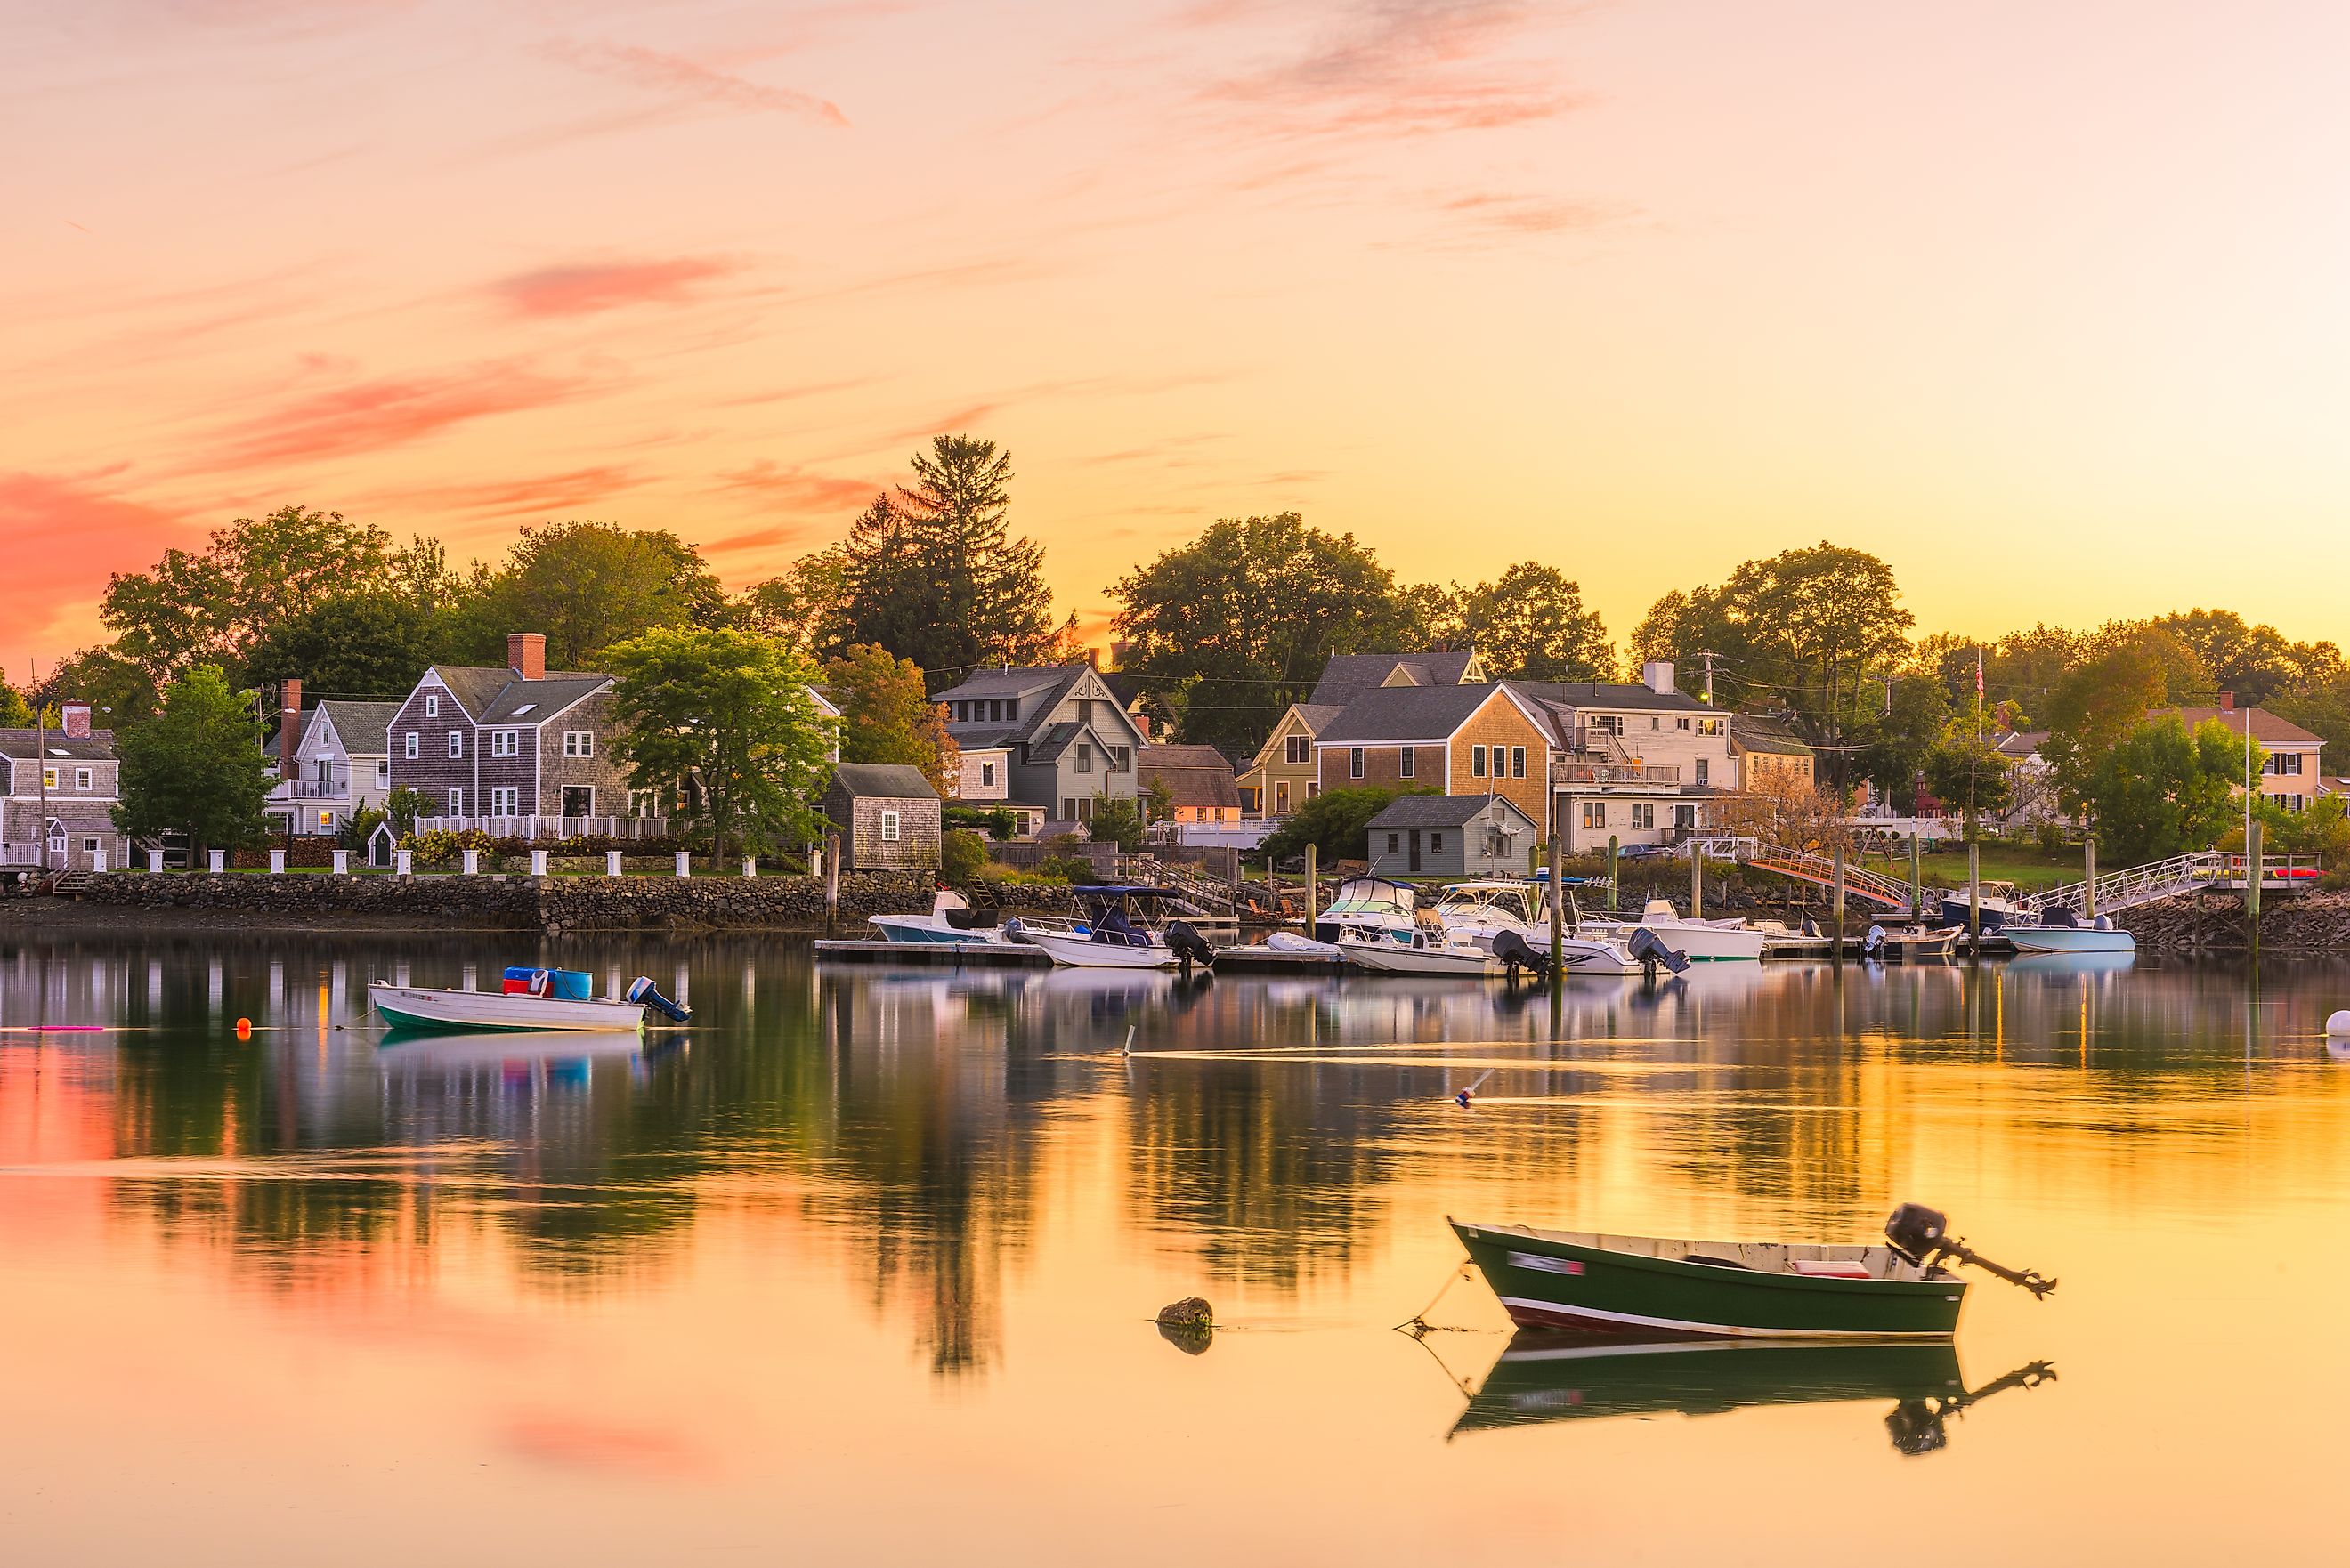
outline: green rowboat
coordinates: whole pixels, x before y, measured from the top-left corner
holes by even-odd
[[[1948,1236],[1946,1217],[1918,1205],[1902,1205],[1887,1221],[1886,1244],[1704,1241],[1469,1224],[1448,1220],[1513,1321],[1520,1326],[1732,1338],[1937,1340],[1954,1337],[1968,1283],[1941,1266],[1944,1259],[1971,1263],[2044,1297],[2056,1282],[1993,1263]]]

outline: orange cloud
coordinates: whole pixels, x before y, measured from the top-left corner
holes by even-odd
[[[847,129],[849,121],[835,103],[802,91],[762,84],[672,55],[637,46],[557,44],[550,49],[554,57],[578,68],[681,98],[720,106],[805,116],[837,128]]]
[[[622,468],[598,466],[519,480],[482,482],[380,492],[368,498],[379,505],[471,514],[488,518],[563,512],[595,504],[614,494],[647,483],[645,477]]]
[[[721,491],[754,495],[792,510],[851,512],[860,510],[877,493],[889,488],[885,483],[811,473],[796,465],[785,466],[763,458],[743,469],[723,472]]]
[[[509,276],[490,286],[513,314],[525,317],[579,316],[642,304],[675,304],[691,298],[695,286],[740,271],[738,264],[710,258],[679,258],[666,261],[596,264],[548,267]]]
[[[181,514],[99,493],[76,481],[23,472],[0,474],[0,555],[11,564],[0,576],[0,623],[16,628],[45,629],[55,621],[61,607],[94,600],[109,572],[146,570],[169,545],[187,541],[187,520]]]
[[[296,400],[223,431],[214,458],[197,466],[203,470],[242,469],[371,452],[417,440],[472,421],[546,406],[577,394],[583,383],[548,378],[510,363],[484,366],[442,375],[378,379]]]

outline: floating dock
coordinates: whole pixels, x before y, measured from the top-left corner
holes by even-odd
[[[819,957],[847,961],[908,963],[952,968],[1051,967],[1052,959],[1043,949],[1023,944],[972,942],[898,942],[881,939],[822,939],[813,944]]]

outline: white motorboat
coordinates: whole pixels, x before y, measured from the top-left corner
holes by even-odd
[[[941,888],[935,894],[931,912],[923,914],[868,916],[868,921],[889,941],[909,944],[1006,945],[1009,941],[1001,924],[977,924],[967,901],[956,891]]]
[[[1633,930],[1645,929],[1656,934],[1676,951],[1693,961],[1745,961],[1760,960],[1764,950],[1768,933],[1737,919],[1711,920],[1681,917],[1668,899],[1649,899],[1637,921],[1583,919],[1581,925],[1584,933],[1627,938]]]
[[[1504,974],[1507,967],[1486,948],[1471,940],[1445,937],[1433,940],[1426,932],[1415,932],[1409,940],[1399,940],[1370,937],[1349,937],[1338,944],[1348,962],[1378,972],[1412,975],[1484,978]]]
[[[557,983],[536,989],[488,992],[396,986],[383,981],[371,983],[369,995],[376,1011],[393,1031],[585,1031],[641,1033],[648,1007],[682,1023],[691,1012],[661,996],[648,979],[639,978],[631,984],[625,998],[595,998],[583,984],[567,988]],[[584,983],[589,977],[569,971],[509,971],[510,982],[516,973],[537,977],[525,983],[537,986],[542,979],[559,975]]]
[[[1367,875],[1349,877],[1341,882],[1330,904],[1315,916],[1310,938],[1325,944],[1339,942],[1351,933],[1388,937],[1400,934],[1406,940],[1418,927],[1417,891],[1410,884]]]
[[[1504,931],[1513,931],[1538,948],[1537,933],[1547,930],[1547,919],[1543,911],[1541,891],[1529,882],[1507,880],[1488,880],[1445,885],[1434,914],[1448,940],[1467,940],[1491,950],[1494,937]]]
[[[1023,927],[1019,934],[1024,940],[1045,950],[1057,966],[1104,969],[1156,969],[1175,967],[1180,960],[1163,939],[1145,931],[1120,932],[1097,929],[1080,932],[1048,931]]]
[[[1999,931],[2022,954],[2135,954],[2136,942],[2131,932],[2116,928],[2108,917],[2099,916],[2090,925],[2037,923],[2029,925],[2012,923],[2002,925]]]
[[[1022,919],[1005,923],[1006,935],[1044,950],[1057,966],[1109,969],[1155,969],[1212,961],[1213,950],[1197,929],[1178,916],[1198,912],[1167,889],[1139,885],[1078,887],[1072,893],[1087,909],[1087,920],[1073,927],[1058,921],[1051,928]]]
[[[1909,962],[1944,961],[1951,958],[1963,929],[1956,926],[1935,928],[1915,925],[1890,931],[1872,925],[1864,940],[1863,955],[1890,961]]]

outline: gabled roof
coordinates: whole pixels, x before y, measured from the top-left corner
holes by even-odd
[[[949,722],[947,731],[958,742],[984,748],[1009,745],[1026,740],[1037,742],[1055,707],[1092,668],[1084,662],[1057,666],[1021,667],[977,672],[959,685],[939,693],[931,701],[941,703],[1019,698],[1019,715],[1013,720]]]
[[[1680,691],[1660,693],[1638,682],[1568,682],[1514,680],[1506,683],[1523,693],[1574,708],[1674,711],[1711,711],[1706,703]]]
[[[975,671],[958,684],[937,693],[932,701],[941,701],[991,699],[1023,695],[1050,688],[1057,693],[1074,683],[1090,666],[1080,661],[1050,666],[1021,666]]]
[[[1472,650],[1409,653],[1373,653],[1332,655],[1307,699],[1312,705],[1344,707],[1365,693],[1387,688],[1400,670],[1411,686],[1429,687],[1461,684],[1466,680],[1476,658]]]
[[[1231,763],[1211,745],[1160,744],[1146,748],[1139,755],[1139,776],[1144,787],[1161,790],[1170,805],[1181,807],[1239,807],[1241,801]]]
[[[1317,736],[1345,711],[1343,706],[1314,703],[1294,704],[1294,710],[1299,716],[1310,734]]]
[[[2191,732],[2204,722],[2216,720],[2241,735],[2249,713],[2252,738],[2267,746],[2283,745],[2297,749],[2323,745],[2322,738],[2260,707],[2227,709],[2199,707],[2151,710],[2148,719],[2177,715]]]
[[[841,763],[836,765],[834,784],[853,798],[938,798],[936,790],[920,769],[908,764]]]
[[[346,752],[354,754],[388,753],[388,727],[404,704],[400,701],[365,701],[331,700],[318,702],[309,717],[313,722],[319,712],[327,715]],[[309,727],[306,722],[303,739],[307,740]]]
[[[2019,761],[2036,755],[2049,738],[2050,732],[2010,732],[2001,734],[1991,748],[2002,757]]]
[[[1747,751],[1797,756],[1814,755],[1814,750],[1792,731],[1783,721],[1769,716],[1731,713],[1729,717],[1729,737],[1734,744]]]
[[[477,724],[525,722],[534,725],[571,706],[610,682],[610,676],[592,672],[550,671],[541,680],[526,680],[511,669],[434,665],[430,669]]]
[[[1533,827],[1532,818],[1504,797],[1498,795],[1454,794],[1410,794],[1398,798],[1369,822],[1369,827],[1376,829],[1463,827],[1497,805]]]
[[[96,731],[88,737],[68,737],[51,728],[45,733],[36,727],[0,729],[0,754],[22,761],[113,761],[112,731]]]
[[[1372,689],[1351,702],[1315,735],[1316,743],[1350,745],[1412,742],[1435,742],[1448,738],[1503,687],[1495,682],[1471,685],[1412,686]]]

